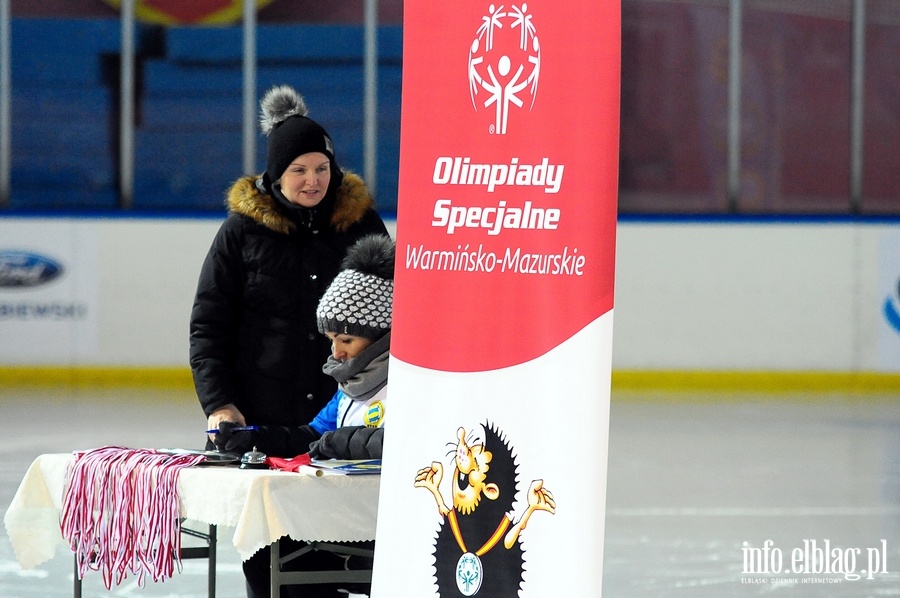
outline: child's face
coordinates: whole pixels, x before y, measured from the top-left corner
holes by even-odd
[[[325,332],[326,336],[332,341],[332,353],[335,358],[341,361],[346,361],[355,357],[374,342],[370,339],[358,336],[347,334],[339,334],[331,332]]]

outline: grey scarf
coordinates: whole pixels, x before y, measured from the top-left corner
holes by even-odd
[[[363,401],[373,396],[383,388],[387,382],[389,354],[390,332],[388,332],[355,357],[343,362],[330,355],[323,368],[323,372],[333,377],[338,383],[339,389],[354,400]]]

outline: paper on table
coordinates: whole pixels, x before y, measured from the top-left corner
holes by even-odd
[[[360,475],[381,474],[381,459],[359,460],[338,460],[334,459],[324,460],[317,460],[313,459],[310,464],[311,467],[316,468],[316,475],[321,476],[327,473],[332,473],[344,475]]]

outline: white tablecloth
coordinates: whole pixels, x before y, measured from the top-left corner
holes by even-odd
[[[300,473],[265,470],[242,470],[232,466],[211,465],[187,468],[180,472],[178,487],[181,514],[185,519],[234,528],[233,543],[242,559],[246,560],[261,548],[286,535],[298,540],[342,542],[374,540],[380,475],[326,475],[317,477],[312,468]],[[4,517],[4,523],[18,562],[23,569],[30,569],[53,558],[58,545],[66,545],[60,531],[59,519],[67,468],[76,458],[71,454],[46,454],[38,457],[27,471]]]

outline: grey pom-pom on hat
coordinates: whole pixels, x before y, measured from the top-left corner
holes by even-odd
[[[358,240],[349,250],[342,264],[342,270],[332,282],[320,300],[316,313],[318,329],[323,334],[327,332],[352,335],[377,340],[390,330],[392,322],[393,279],[395,256],[395,243],[386,235],[369,235]]]
[[[267,156],[266,173],[271,182],[278,181],[287,168],[298,156],[312,152],[319,152],[327,155],[332,164],[332,170],[339,172],[335,159],[333,142],[325,129],[319,124],[308,117],[309,111],[304,99],[296,90],[286,85],[272,87],[264,96],[260,105],[260,128],[267,136]]]

